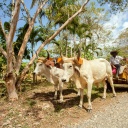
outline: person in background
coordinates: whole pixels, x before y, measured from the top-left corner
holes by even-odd
[[[116,68],[116,78],[119,78],[119,72],[121,64],[120,65],[121,60],[122,60],[126,59],[120,56],[118,56],[118,52],[116,51],[111,51],[110,53],[111,55],[110,62],[112,66],[112,68]]]

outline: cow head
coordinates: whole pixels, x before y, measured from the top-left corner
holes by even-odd
[[[48,81],[54,84],[53,77],[52,79],[53,75],[52,77],[53,72],[52,68],[53,69],[52,67],[54,67],[54,59],[52,58],[50,58],[49,52],[48,55],[46,58],[42,57],[38,57],[38,58],[35,70],[34,71],[35,74],[38,75],[44,75],[47,79]]]
[[[79,77],[80,75],[79,67],[82,65],[83,62],[83,60],[84,59],[80,58],[80,51],[78,51],[78,53],[76,57],[68,58],[62,56],[62,60],[64,72],[62,79],[61,77],[62,82],[69,82],[70,78],[76,73]]]
[[[37,61],[36,67],[34,71],[35,74],[40,75],[43,73],[45,73],[49,71],[54,65],[54,63],[53,58],[50,58],[50,55],[48,51],[47,52],[48,54],[46,58],[42,57],[39,57]]]
[[[45,58],[43,57],[39,57],[37,61],[36,67],[34,71],[35,74],[37,75],[41,75],[42,74],[44,70],[44,66]]]

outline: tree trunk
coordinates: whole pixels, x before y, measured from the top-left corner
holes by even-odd
[[[37,84],[37,76],[34,72],[33,75],[33,84]]]
[[[76,35],[73,35],[74,48],[74,57],[76,54]]]
[[[67,42],[67,38],[66,40],[66,44],[65,49],[65,54],[66,58],[68,55],[67,46],[68,46]]]
[[[10,30],[6,38],[6,42],[7,58],[7,72],[4,78],[5,78],[5,83],[6,85],[9,98],[9,100],[14,101],[12,100],[17,100],[18,98],[18,97],[15,86],[16,78],[16,76],[14,72],[15,62],[12,60],[15,58],[13,48],[13,40],[15,33],[16,28],[18,19],[19,18],[20,8],[20,4],[21,0],[17,0],[15,4],[15,8],[12,11],[12,15],[11,19]]]
[[[72,57],[72,45],[71,48],[71,56],[69,57]]]
[[[86,47],[86,38],[85,40],[83,48],[84,46],[84,58],[86,58],[85,55],[86,53],[86,49],[85,51]]]
[[[14,73],[8,73],[10,74],[6,74],[4,77],[5,83],[6,85],[9,98],[10,101],[13,101],[18,99],[18,97],[15,86],[16,81],[16,77]]]

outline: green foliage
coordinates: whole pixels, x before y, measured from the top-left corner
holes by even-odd
[[[2,46],[5,51],[6,48],[6,41],[3,33],[1,27],[0,29],[0,46]],[[4,29],[6,33],[8,33],[10,29],[10,23],[8,22],[4,22]]]
[[[85,53],[85,57],[87,60],[91,60],[95,58],[94,57],[92,53],[88,51]]]
[[[0,95],[1,101],[3,98],[3,100],[7,98],[7,90],[5,86],[3,81],[0,81],[0,85],[1,83],[0,88]]]
[[[11,2],[8,2],[8,0],[1,0],[0,3],[0,7],[1,15],[4,17],[9,16],[10,18],[11,14],[11,10],[10,12],[11,6]],[[1,12],[1,10],[2,10],[2,11]],[[3,13],[2,14],[2,12],[3,12]]]
[[[39,57],[47,57],[47,53],[45,49],[42,49],[40,53],[39,52]]]
[[[4,28],[7,33],[9,32],[10,28],[10,23],[8,22],[4,22]]]
[[[110,52],[114,50],[118,51],[118,55],[122,56],[123,57],[127,57],[128,59],[128,46],[118,46],[120,45],[114,47],[108,46],[110,47],[105,47],[104,50],[105,55],[104,55],[107,60],[109,61],[110,59],[110,55],[111,57]]]
[[[84,42],[82,45],[83,45],[82,48],[83,53],[83,57],[90,60],[94,59],[95,53],[98,57],[100,50],[101,50],[103,49],[99,48],[97,43],[92,43],[94,42],[90,43],[89,44],[85,46]]]
[[[72,15],[77,11],[80,6],[74,2],[77,0],[73,0],[69,2],[68,0],[60,0],[62,1],[54,0],[55,1],[51,0],[49,1],[49,5],[48,8],[44,11],[46,12],[44,12],[47,17],[53,25],[61,25]]]
[[[6,60],[4,56],[0,53],[0,72],[1,72],[0,76],[1,78],[3,74],[4,76],[3,71],[6,71]]]
[[[100,4],[101,6],[105,4],[109,4],[111,9],[110,11],[113,13],[113,12],[122,11],[126,9],[127,7],[128,9],[128,0],[97,0]]]
[[[26,67],[27,63],[28,62],[22,62],[20,70],[20,72]],[[32,71],[32,67],[31,66],[30,71]]]

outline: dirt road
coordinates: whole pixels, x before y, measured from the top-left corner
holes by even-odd
[[[124,93],[126,94],[123,94],[119,96],[117,94],[117,96],[114,102],[110,103],[110,104],[100,111],[99,111],[94,114],[93,114],[91,118],[85,121],[80,122],[80,123],[75,126],[76,125],[72,126],[68,126],[65,128],[128,128],[128,93]]]

